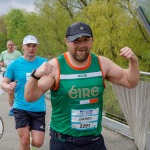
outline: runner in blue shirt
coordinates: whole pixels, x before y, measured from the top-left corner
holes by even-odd
[[[30,130],[31,132],[32,139],[31,144],[35,147],[41,147],[44,141],[45,131],[45,118],[46,106],[44,98],[44,95],[40,95],[42,96],[35,102],[31,103],[26,101],[24,97],[24,90],[26,82],[28,81],[30,77],[32,72],[42,64],[42,63],[48,61],[44,58],[36,56],[36,52],[38,47],[38,42],[36,37],[32,35],[29,35],[24,38],[23,42],[23,46],[24,54],[23,56],[17,59],[10,64],[7,69],[3,80],[1,84],[2,89],[6,91],[9,91],[14,90],[15,94],[15,98],[13,106],[14,110],[14,114],[16,126],[20,140],[20,149],[30,149]]]

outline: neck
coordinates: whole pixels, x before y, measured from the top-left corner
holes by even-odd
[[[7,52],[10,53],[14,52],[12,51],[14,50],[9,50],[8,48]]]
[[[32,62],[33,61],[35,60],[36,56],[33,56],[31,57],[23,55],[24,59],[25,59]]]

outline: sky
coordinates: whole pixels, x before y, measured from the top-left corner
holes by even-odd
[[[35,10],[34,1],[37,1],[35,0],[0,0],[0,15],[3,15],[9,12],[11,9],[16,8],[25,9],[27,11],[31,12]]]

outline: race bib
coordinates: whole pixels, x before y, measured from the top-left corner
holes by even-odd
[[[71,114],[71,126],[73,129],[82,130],[88,130],[92,129],[97,128],[98,122],[98,120],[99,108],[95,108],[97,109],[88,109],[78,110],[72,109]]]
[[[31,76],[31,73],[26,73],[26,83],[28,81]]]

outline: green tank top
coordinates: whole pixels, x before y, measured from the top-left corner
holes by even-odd
[[[60,76],[59,81],[58,88],[54,90],[51,90],[51,95],[52,111],[51,122],[50,124],[51,128],[61,133],[76,137],[92,135],[95,136],[100,134],[102,129],[101,121],[102,121],[103,96],[104,86],[104,82],[100,65],[100,62],[97,56],[91,53],[89,57],[89,62],[87,66],[83,68],[77,68],[71,65],[71,64],[67,58],[66,52],[57,58],[60,70]]]

